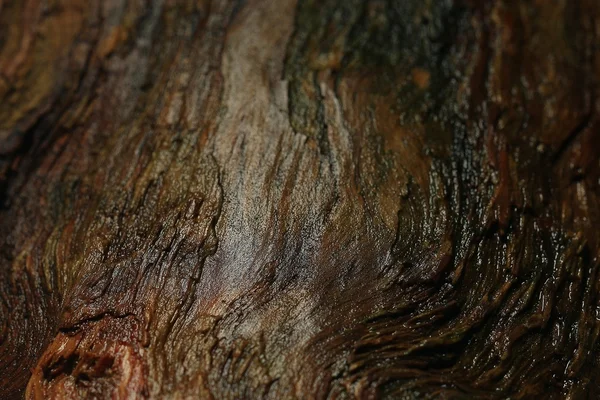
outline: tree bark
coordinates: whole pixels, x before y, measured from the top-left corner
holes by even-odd
[[[600,397],[600,239],[600,154],[598,85],[600,77],[600,6],[596,0],[523,1],[265,0],[0,0],[0,398],[318,398],[579,399]]]

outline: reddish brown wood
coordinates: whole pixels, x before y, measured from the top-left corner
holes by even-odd
[[[456,398],[598,398],[600,394],[599,200],[600,186],[598,107],[600,5],[594,0],[557,1],[229,0],[0,0],[0,398]]]

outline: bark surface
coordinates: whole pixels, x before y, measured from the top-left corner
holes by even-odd
[[[0,0],[0,398],[318,398],[576,399],[600,398],[600,205],[600,151],[598,86],[600,77],[600,4],[595,0],[522,1],[266,0]]]

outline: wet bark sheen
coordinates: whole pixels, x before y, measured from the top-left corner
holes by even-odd
[[[518,1],[426,0],[213,0],[1,0],[0,13],[0,398],[9,398],[270,398],[446,398],[451,399],[600,398],[599,146],[600,6],[596,0]]]

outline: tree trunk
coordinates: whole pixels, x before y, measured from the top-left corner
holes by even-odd
[[[600,163],[598,83],[600,79],[600,4],[595,0],[522,1],[266,0],[0,0],[0,398],[318,398],[600,398]]]

